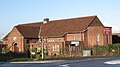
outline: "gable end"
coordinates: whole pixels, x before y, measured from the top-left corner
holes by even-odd
[[[103,26],[104,28],[104,26],[100,20],[99,20],[97,16],[96,16],[90,24],[89,27],[96,26]]]

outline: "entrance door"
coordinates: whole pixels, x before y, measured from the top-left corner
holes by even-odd
[[[14,52],[19,52],[18,44],[16,42],[14,45]]]

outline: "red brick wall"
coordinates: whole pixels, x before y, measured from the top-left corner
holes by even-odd
[[[24,44],[23,40],[24,38],[23,37],[19,32],[16,27],[14,27],[8,36],[8,46],[12,47],[11,48],[11,51],[18,52],[24,52],[24,45],[23,42]],[[16,37],[16,41],[13,40],[14,37]],[[17,43],[16,47],[14,47],[14,44]],[[17,48],[17,49],[16,50],[16,48]]]
[[[82,37],[81,33],[76,33],[74,34],[66,34],[66,39],[64,40],[68,41],[72,41],[76,39],[75,37],[77,36],[77,40],[82,41],[81,35]]]
[[[4,39],[3,42],[3,44],[8,44],[8,40],[6,39]]]
[[[47,42],[64,42],[64,38],[47,38]]]
[[[50,55],[55,55],[53,54],[60,55],[60,52],[63,48],[64,44],[61,42],[50,42],[46,44],[46,47],[48,51],[49,56]],[[53,51],[53,45],[55,48],[55,45],[58,45],[59,47],[59,51]]]
[[[104,35],[103,36],[104,32],[103,32],[103,29],[104,29],[103,26],[93,26],[93,27],[88,27],[88,32],[87,33],[88,33],[88,47],[91,47],[95,45],[104,45]],[[97,36],[99,36],[97,37]],[[97,41],[97,40],[99,40]],[[98,41],[99,41],[99,42]],[[98,43],[97,43],[98,42]]]
[[[87,48],[88,48],[88,31],[86,31],[82,34],[84,34],[84,47]]]
[[[44,38],[44,50],[45,48],[48,52],[48,55],[52,55],[57,54],[55,55],[60,55],[60,50],[62,50],[64,46],[64,42],[63,44],[64,40],[64,38]],[[38,42],[36,43],[30,43],[30,49],[35,48],[42,48],[42,44]],[[54,45],[59,45],[59,51],[53,51],[53,46],[56,46]]]
[[[103,26],[103,25],[100,20],[96,17],[89,26],[89,27],[96,26]]]
[[[46,47],[48,51],[48,55],[52,55],[57,54],[55,55],[60,55],[60,50],[62,50],[64,46],[64,42],[63,44],[64,40],[64,38],[47,38],[47,43],[45,43]],[[59,51],[53,51],[53,45],[55,48],[55,45],[59,45]]]
[[[32,39],[29,38],[28,39],[24,39],[24,47],[25,51],[29,48],[28,45],[30,45],[30,49],[32,48],[32,44],[35,49],[37,47],[39,47],[37,45],[39,44],[38,39],[34,39],[30,38]],[[34,44],[35,45],[33,45],[33,44]]]

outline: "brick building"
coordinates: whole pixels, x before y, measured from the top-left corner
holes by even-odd
[[[7,44],[3,44],[2,40],[1,42],[0,40],[0,53],[4,53],[5,51],[6,46],[7,48]]]
[[[113,33],[112,36],[112,42],[113,44],[120,43],[120,33]]]
[[[68,19],[56,20],[51,20],[51,21],[47,18],[42,22],[38,22],[26,24],[21,24],[13,27],[12,31],[3,38],[4,43],[7,43],[9,47],[10,45],[11,47],[11,51],[16,52],[25,52],[29,46],[29,48],[36,48],[37,50],[41,48],[41,39],[42,37],[42,42],[44,42],[44,49],[46,49],[49,55],[55,54],[59,55],[61,52],[61,54],[65,53],[66,48],[73,48],[70,50],[74,51],[78,49],[79,52],[79,47],[82,46],[86,48],[90,48],[94,46],[95,45],[101,45],[112,44],[112,36],[111,27],[104,27],[104,26],[100,20],[99,20],[97,16],[88,16],[86,17],[72,18]],[[106,28],[110,29],[109,30],[106,34]]]

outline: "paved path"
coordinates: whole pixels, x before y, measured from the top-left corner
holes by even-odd
[[[80,59],[76,60],[78,59],[72,60],[56,60],[42,61],[37,61],[23,62],[0,62],[0,67],[120,67],[120,64],[116,64],[112,65],[107,63],[108,62],[112,62],[113,64],[113,61],[117,61],[116,60],[118,61],[116,62],[120,62],[120,61],[119,61],[118,60],[120,60],[120,59],[120,58],[111,57],[109,58],[94,58]]]

